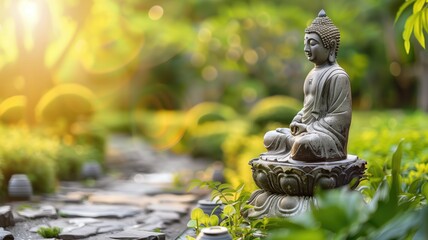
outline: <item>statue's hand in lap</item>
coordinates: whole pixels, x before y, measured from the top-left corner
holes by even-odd
[[[306,132],[307,125],[302,123],[294,122],[293,121],[290,125],[291,134],[295,136],[299,135],[304,132]]]

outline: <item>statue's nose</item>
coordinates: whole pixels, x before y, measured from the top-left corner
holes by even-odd
[[[310,49],[308,45],[306,43],[304,46],[304,51],[308,53],[309,51],[310,53]]]

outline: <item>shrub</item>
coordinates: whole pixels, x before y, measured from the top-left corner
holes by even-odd
[[[56,173],[58,179],[63,180],[76,180],[80,178],[81,170],[84,163],[87,162],[96,160],[100,162],[98,157],[98,151],[91,146],[87,145],[71,145],[73,146],[66,145],[62,145],[58,152],[56,162],[57,168]]]
[[[42,193],[53,192],[56,186],[55,159],[58,150],[60,146],[57,140],[50,138],[44,137],[40,134],[36,134],[25,129],[15,128],[0,128],[0,134],[3,136],[0,139],[0,157],[1,167],[0,171],[3,175],[2,190],[6,191],[7,182],[13,174],[21,173],[23,174],[27,174],[32,184],[33,188],[36,193]]]
[[[268,124],[274,122],[280,123],[284,125],[288,125],[292,121],[296,114],[300,111],[302,106],[301,102],[293,98],[285,96],[271,96],[273,97],[268,97],[261,100],[253,107],[249,113],[249,116],[255,124],[262,128]]]
[[[223,160],[224,157],[222,145],[226,140],[229,136],[247,134],[250,128],[250,126],[247,122],[239,120],[226,122],[222,121],[209,122],[199,125],[193,129],[189,130],[189,134],[190,138],[189,145],[191,147],[190,151],[193,156],[202,157],[207,157],[216,160]]]
[[[428,172],[423,173],[424,167],[428,162],[428,149],[425,147],[428,146],[428,127],[426,123],[428,119],[427,115],[423,113],[408,113],[400,111],[392,112],[358,112],[354,115],[351,127],[348,149],[348,153],[357,155],[368,162],[366,173],[370,176],[370,181],[364,181],[360,184],[366,185],[370,185],[375,188],[380,184],[384,176],[384,169],[391,169],[390,158],[400,139],[404,139],[403,148],[403,161],[404,167],[402,172],[405,183],[410,183],[419,178],[428,178]],[[373,190],[370,195],[374,194]]]
[[[221,104],[212,102],[203,102],[191,108],[186,114],[187,122],[188,127],[192,128],[194,126],[203,124],[207,122],[218,121],[223,121],[232,120],[237,117],[235,110],[230,107],[226,105]]]
[[[19,95],[17,96],[10,97],[2,101],[0,105],[0,120],[2,123],[9,124],[17,124],[23,121],[25,117],[26,97],[24,96]]]
[[[253,180],[251,167],[248,162],[253,159],[258,157],[262,152],[266,151],[263,144],[263,137],[256,135],[235,134],[227,138],[222,147],[224,154],[225,163],[226,169],[225,173],[227,181],[236,187],[240,182],[245,182],[248,189],[254,190],[256,186]]]
[[[190,109],[186,114],[185,122],[187,130],[182,139],[183,143],[188,146],[188,150],[193,156],[200,157],[207,157],[213,159],[219,160],[223,158],[223,154],[221,146],[227,137],[231,134],[248,131],[248,124],[242,121],[235,121],[238,115],[236,113],[231,107],[217,103],[205,102],[197,105]]]
[[[59,84],[43,95],[36,107],[36,117],[41,123],[53,124],[68,131],[72,124],[79,121],[88,119],[94,112],[94,100],[95,98],[90,90],[83,86],[76,84]]]

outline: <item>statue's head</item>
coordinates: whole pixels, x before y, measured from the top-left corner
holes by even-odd
[[[335,26],[330,18],[326,14],[324,10],[321,10],[318,15],[313,21],[310,26],[308,26],[305,30],[306,35],[312,35],[316,34],[321,41],[324,48],[328,51],[328,55],[327,60],[331,63],[335,62],[339,47],[340,39],[340,34],[339,29]]]

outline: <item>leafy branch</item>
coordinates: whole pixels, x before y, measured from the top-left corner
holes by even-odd
[[[428,0],[406,0],[401,6],[398,11],[396,15],[395,22],[401,17],[403,13],[409,6],[413,5],[413,12],[406,20],[402,37],[404,41],[404,45],[406,53],[408,54],[410,50],[410,38],[413,31],[415,37],[421,46],[425,49],[425,33],[428,33]]]

